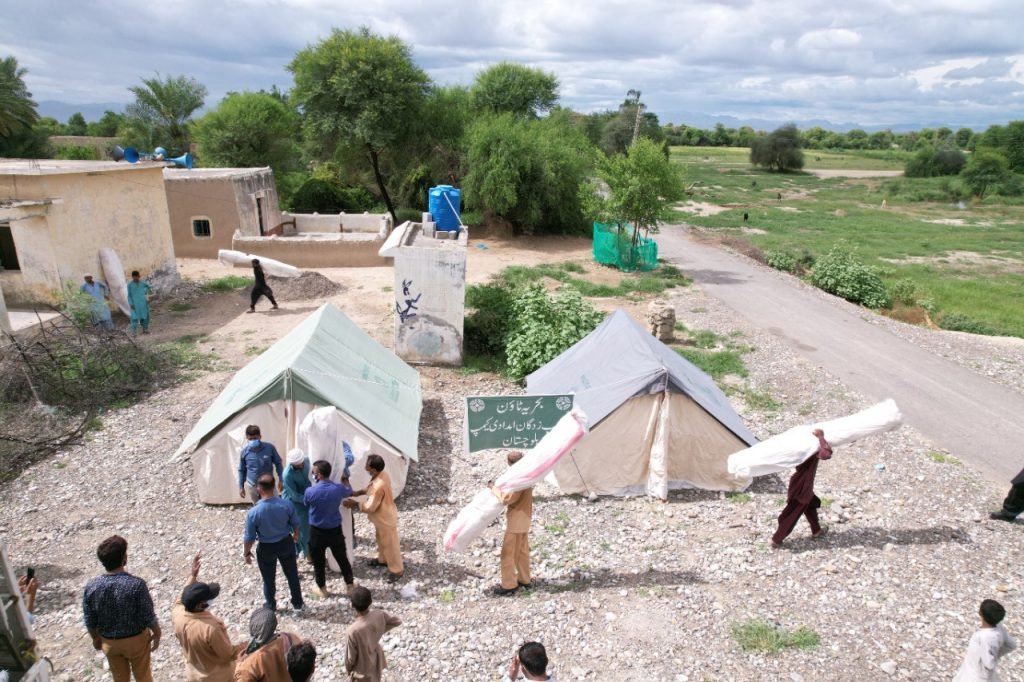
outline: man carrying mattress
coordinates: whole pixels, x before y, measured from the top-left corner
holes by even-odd
[[[492,593],[497,596],[507,596],[513,594],[520,587],[529,588],[531,585],[528,535],[532,519],[533,487],[515,492],[503,493],[494,485],[490,489],[506,507],[506,530],[503,540],[500,558],[501,584],[492,588]],[[523,452],[513,451],[508,454],[507,461],[510,467],[523,458]]]
[[[791,533],[801,516],[806,516],[811,528],[813,538],[818,538],[824,535],[825,529],[820,526],[817,511],[822,502],[814,493],[814,483],[819,460],[828,460],[832,455],[832,448],[826,440],[821,429],[815,429],[813,433],[819,441],[819,447],[816,453],[798,466],[790,480],[787,496],[787,503],[778,519],[778,528],[771,541],[772,549],[781,548],[784,540]]]

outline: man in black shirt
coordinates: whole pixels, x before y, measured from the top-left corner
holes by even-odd
[[[264,272],[260,263],[259,259],[252,259],[252,263],[255,282],[251,294],[251,304],[249,313],[255,313],[255,306],[261,296],[266,296],[272,304],[272,309],[279,309],[273,295],[272,289],[267,284]]]
[[[83,593],[84,621],[96,650],[102,650],[107,659],[114,682],[128,682],[133,674],[136,682],[153,682],[149,655],[158,648],[161,636],[161,629],[156,617],[151,597],[145,581],[126,572],[127,554],[127,541],[115,534],[103,541],[97,549],[97,556],[106,570],[105,574],[95,577],[88,582]]]

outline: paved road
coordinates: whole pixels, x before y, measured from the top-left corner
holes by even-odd
[[[1024,396],[903,340],[884,329],[863,320],[856,309],[832,305],[817,293],[788,283],[760,267],[723,250],[693,241],[682,230],[666,227],[658,237],[661,256],[673,262],[704,289],[753,323],[786,341],[797,352],[843,380],[846,384],[873,399],[895,398],[907,422],[938,446],[973,464],[996,481],[1008,482],[1024,465]]]

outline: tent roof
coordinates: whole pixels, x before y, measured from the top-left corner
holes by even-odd
[[[417,459],[418,428],[422,402],[418,372],[372,338],[336,307],[326,303],[301,322],[290,332],[239,371],[206,411],[175,453],[175,458],[190,454],[212,433],[236,414],[250,405],[285,400],[295,400],[320,405],[333,405],[349,415],[413,460]]]
[[[574,393],[574,401],[587,415],[593,427],[631,397],[671,389],[687,395],[739,438],[751,446],[757,441],[712,378],[646,331],[624,311],[619,309],[610,314],[595,330],[551,361],[527,377],[527,393],[532,395]]]

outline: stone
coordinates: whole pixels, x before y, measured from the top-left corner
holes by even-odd
[[[895,661],[890,660],[883,663],[879,666],[881,670],[890,676],[895,675],[898,667]]]

